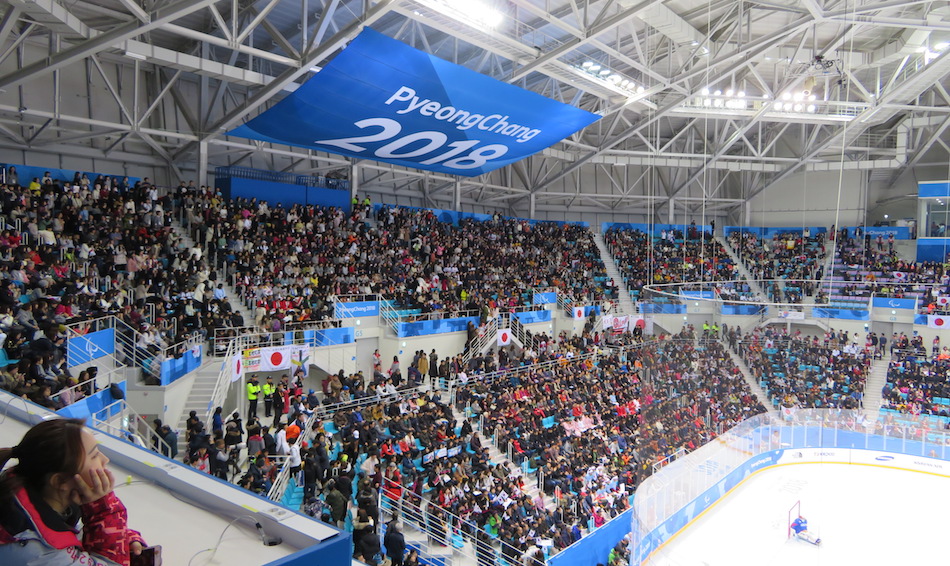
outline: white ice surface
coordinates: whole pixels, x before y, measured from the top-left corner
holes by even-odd
[[[946,555],[950,534],[946,514],[950,506],[950,478],[914,472],[857,465],[815,463],[777,467],[755,475],[719,502],[654,555],[649,564],[667,566],[792,566],[830,565],[897,566],[939,563]],[[787,518],[789,509],[798,499],[810,529],[822,539],[819,547],[795,539],[787,540]]]

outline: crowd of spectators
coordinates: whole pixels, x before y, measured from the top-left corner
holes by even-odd
[[[790,303],[801,303],[806,296],[813,296],[816,291],[814,281],[823,279],[825,250],[824,233],[811,234],[807,228],[800,232],[788,232],[773,235],[771,239],[748,232],[733,231],[727,238],[730,246],[756,280],[784,280],[783,285],[773,281],[765,289],[769,302]]]
[[[857,234],[853,237],[839,236],[834,272],[828,286],[831,299],[868,298],[872,296],[895,298],[915,298],[919,300],[920,312],[926,314],[946,312],[948,307],[939,300],[941,296],[950,294],[950,276],[947,272],[945,262],[916,262],[904,259],[895,251],[893,237],[874,236]]]
[[[81,333],[89,329],[83,322],[111,314],[126,324],[120,330],[128,345],[118,356],[127,363],[140,366],[153,375],[165,356],[182,355],[182,351],[168,349],[175,344],[183,351],[186,336],[213,326],[231,311],[227,298],[215,298],[211,290],[214,273],[198,254],[186,248],[170,227],[171,200],[145,179],[132,184],[103,176],[93,182],[78,173],[74,181],[59,181],[47,175],[24,186],[11,183],[0,186],[0,325],[3,353],[8,362],[0,371],[4,387],[50,408],[61,407],[96,391],[95,380],[90,380],[88,372],[73,376],[65,364],[66,325],[78,324],[74,330]]]
[[[685,239],[683,232],[678,230],[664,230],[658,235],[650,235],[641,231],[612,227],[603,235],[617,265],[624,277],[629,290],[638,290],[648,284],[718,281],[733,281],[740,277],[727,251],[707,232],[689,229]]]
[[[830,330],[823,338],[803,335],[799,330],[790,334],[787,330],[768,327],[740,336],[735,329],[730,331],[727,340],[742,356],[753,377],[761,383],[775,403],[784,407],[861,409],[863,396],[872,360],[885,346],[875,339],[872,344],[871,336],[849,336],[847,332]]]
[[[494,311],[531,304],[533,290],[554,288],[579,298],[602,300],[611,293],[597,249],[588,231],[580,226],[530,222],[494,216],[491,221],[462,220],[456,225],[440,221],[433,211],[381,206],[374,217],[370,204],[357,204],[349,214],[339,208],[295,205],[287,208],[278,203],[242,199],[226,200],[211,192],[193,194],[184,196],[185,222],[194,238],[217,264],[227,266],[244,301],[255,309],[254,324],[269,331],[281,330],[289,323],[332,319],[334,299],[342,295],[381,294],[403,311],[451,317],[476,310],[486,319]]]
[[[933,340],[929,351],[922,337],[918,335],[913,337],[902,336],[898,338],[887,370],[887,382],[882,391],[883,405],[886,409],[913,416],[923,415],[950,416],[950,347],[941,346],[939,334]]]

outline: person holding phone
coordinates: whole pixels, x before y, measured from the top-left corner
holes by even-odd
[[[133,556],[139,557],[147,546],[140,534],[127,526],[127,509],[113,492],[114,477],[106,467],[110,460],[100,449],[92,433],[85,428],[82,419],[52,419],[41,422],[30,429],[16,447],[0,449],[0,469],[12,459],[18,462],[0,475],[0,564],[12,566],[64,566],[71,565],[112,566],[129,566]]]

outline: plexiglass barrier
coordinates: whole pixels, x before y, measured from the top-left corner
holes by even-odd
[[[753,473],[780,463],[811,462],[870,463],[950,475],[950,456],[950,435],[926,419],[885,417],[874,421],[865,420],[861,413],[845,410],[798,410],[782,421],[765,414],[744,421],[708,444],[673,462],[638,486],[633,507],[631,550],[631,564],[649,564],[661,556],[664,543]]]

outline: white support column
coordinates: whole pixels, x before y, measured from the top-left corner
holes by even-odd
[[[918,198],[918,215],[917,234],[918,238],[922,236],[930,236],[930,227],[927,216],[927,200]]]
[[[675,199],[671,197],[669,200],[668,221],[668,224],[675,224]]]
[[[461,181],[456,180],[454,184],[454,198],[453,202],[455,211],[460,212],[461,210]]]
[[[198,147],[198,168],[197,166],[198,173],[197,186],[205,185],[213,185],[213,181],[209,180],[208,175],[208,142],[199,142]]]
[[[357,160],[353,159],[350,164],[349,172],[350,192],[351,200],[358,198],[358,193],[360,184],[359,181],[359,166]]]
[[[536,193],[531,193],[529,197],[529,219],[535,219],[536,209]]]

